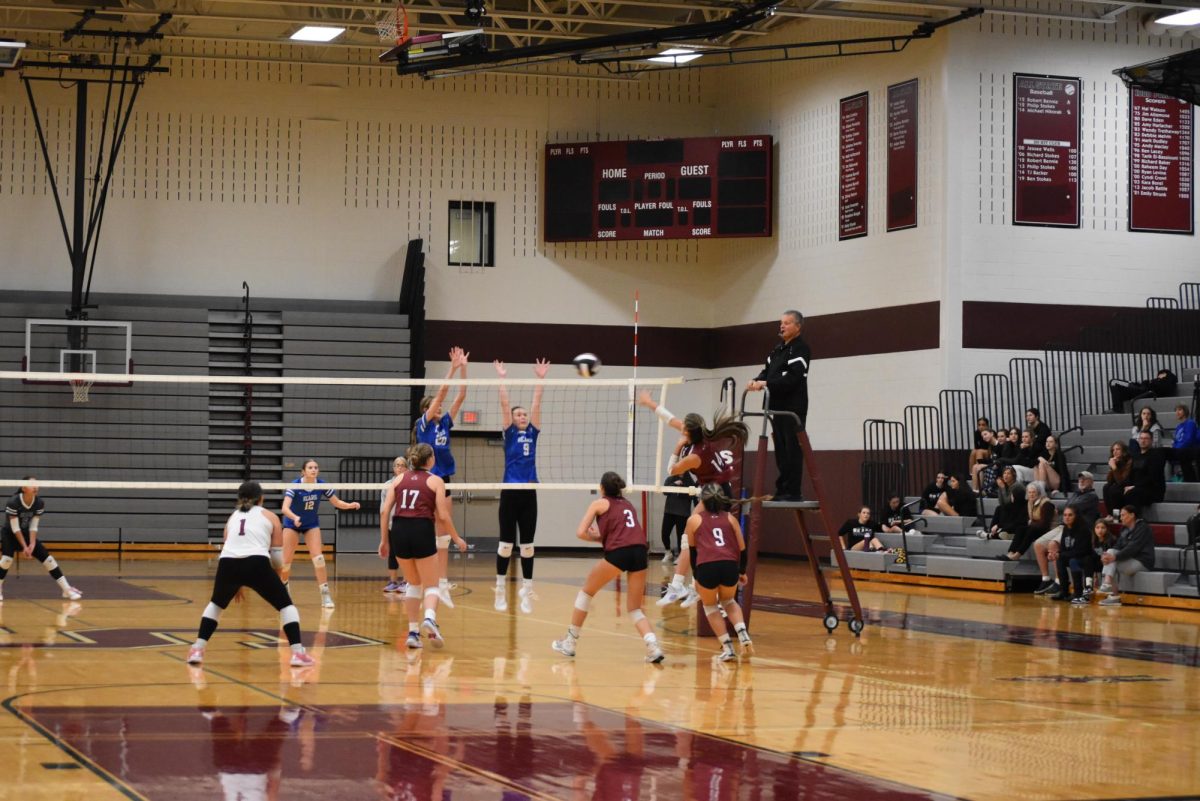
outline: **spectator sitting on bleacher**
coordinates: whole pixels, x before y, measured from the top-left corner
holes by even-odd
[[[1132,505],[1126,505],[1121,509],[1120,516],[1122,528],[1113,547],[1105,551],[1101,556],[1103,580],[1100,592],[1110,595],[1099,603],[1104,606],[1121,606],[1119,593],[1120,577],[1130,577],[1143,570],[1152,570],[1155,565],[1155,543],[1149,524],[1138,517],[1138,508]]]
[[[953,474],[948,477],[946,489],[937,501],[935,514],[951,516],[974,517],[978,514],[977,501],[973,491],[959,476]]]
[[[1040,420],[1040,410],[1036,407],[1030,407],[1025,411],[1026,429],[1031,435],[1033,439],[1032,446],[1035,453],[1039,453],[1044,449],[1045,441],[1051,434],[1051,430],[1047,424]]]
[[[922,510],[922,514],[937,514],[936,507],[938,501],[944,491],[946,483],[946,473],[939,471],[934,481],[929,484],[922,492],[921,501],[920,505]]]
[[[1072,510],[1083,526],[1090,530],[1093,524],[1099,516],[1099,499],[1094,490],[1094,475],[1088,471],[1081,471],[1078,478],[1078,491],[1070,494],[1065,508]],[[1042,583],[1034,594],[1058,592],[1063,588],[1051,578],[1053,574],[1049,567],[1049,562],[1054,560],[1053,554],[1061,538],[1063,526],[1057,526],[1038,538],[1034,544],[1035,557],[1042,575]]]
[[[1142,382],[1116,382],[1110,383],[1110,390],[1112,402],[1111,412],[1122,412],[1125,403],[1149,392],[1157,397],[1165,397],[1174,394],[1177,388],[1178,380],[1173,372],[1165,367],[1158,371],[1155,378]]]
[[[909,509],[904,506],[902,496],[896,493],[889,495],[883,521],[882,529],[883,533],[902,533],[912,529],[913,517]]]
[[[968,461],[968,472],[969,474],[977,462],[991,458],[995,437],[987,417],[980,417],[977,421],[977,427],[973,434],[973,446]],[[987,437],[987,432],[991,432],[991,436]]]
[[[1054,526],[1058,511],[1048,497],[1043,483],[1034,481],[1025,489],[1028,508],[1028,522],[1017,531],[1006,554],[997,555],[996,559],[1017,561],[1039,537],[1045,534]]]
[[[1133,452],[1130,479],[1130,485],[1126,490],[1123,505],[1132,505],[1144,510],[1153,504],[1163,501],[1166,487],[1165,476],[1165,454],[1164,449],[1152,446],[1152,437],[1149,431],[1143,431],[1138,434],[1138,451]]]
[[[1132,468],[1132,462],[1127,445],[1117,440],[1110,445],[1110,457],[1108,461],[1109,468],[1103,490],[1103,497],[1110,519],[1115,522],[1117,518],[1117,512],[1123,504],[1127,488],[1131,486],[1130,479]]]
[[[1191,419],[1187,405],[1179,404],[1175,407],[1176,425],[1174,430],[1173,445],[1170,455],[1171,461],[1179,466],[1183,481],[1188,482],[1200,481],[1200,473],[1197,469],[1197,462],[1200,458],[1200,431],[1195,420]]]
[[[1160,447],[1162,443],[1163,429],[1158,420],[1156,412],[1150,406],[1145,406],[1140,410],[1137,424],[1132,426],[1130,443],[1131,449],[1136,450],[1138,434],[1143,431],[1150,432],[1152,439],[1152,446],[1156,448]]]
[[[969,475],[976,494],[981,494],[982,486],[981,480],[984,472],[988,466],[992,464],[995,456],[995,449],[997,445],[996,432],[991,429],[985,429],[981,434],[980,444],[984,447],[978,447],[972,450],[970,459],[971,463],[968,475]]]
[[[857,518],[848,519],[838,531],[843,549],[858,551],[876,551],[885,550],[885,547],[876,535],[880,532],[880,525],[871,519],[871,511],[869,507],[864,506],[859,509]]]
[[[1055,492],[1070,486],[1070,477],[1065,456],[1059,447],[1058,439],[1051,434],[1045,441],[1045,453],[1039,456],[1034,469],[1035,475],[1035,480],[1043,482],[1047,487],[1048,491]]]
[[[982,539],[1013,539],[1017,531],[1028,522],[1028,508],[1025,499],[1025,486],[1018,482],[1014,468],[1008,465],[1003,471],[996,484],[998,503],[993,513],[990,527],[978,530],[977,535]]]
[[[983,464],[977,464],[972,474],[972,480],[979,496],[995,497],[996,483],[1000,472],[1004,465],[1002,460],[1010,459],[1016,455],[1018,447],[1016,439],[1010,441],[1008,430],[1002,427],[994,432],[994,441],[991,457]]]
[[[1003,464],[1010,464],[1015,468],[1018,480],[1026,484],[1036,480],[1035,468],[1038,463],[1038,458],[1042,453],[1042,449],[1034,446],[1034,435],[1028,430],[1020,432],[1020,444],[1016,455],[1008,459],[998,460]]]
[[[1079,516],[1073,508],[1068,507],[1063,510],[1061,532],[1061,540],[1052,545],[1051,552],[1057,564],[1058,582],[1054,585],[1060,588],[1050,596],[1052,600],[1070,600],[1074,603],[1087,603],[1084,599],[1084,576],[1094,555],[1092,548],[1092,537],[1090,527]]]

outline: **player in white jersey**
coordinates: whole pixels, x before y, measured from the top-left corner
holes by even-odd
[[[259,482],[249,481],[239,487],[236,509],[226,523],[224,544],[220,556],[211,599],[202,615],[197,639],[190,650],[187,659],[189,665],[203,662],[206,645],[217,628],[221,614],[243,587],[250,587],[279,612],[282,626],[292,650],[290,664],[296,668],[315,664],[302,645],[298,611],[275,570],[283,565],[283,534],[280,519],[272,512],[262,507],[263,491]]]

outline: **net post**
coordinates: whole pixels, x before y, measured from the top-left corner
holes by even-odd
[[[627,435],[625,475],[629,477],[630,484],[634,481],[633,469],[634,465],[634,453],[636,402],[635,394],[636,390],[635,379],[630,379],[628,386],[628,396],[629,410],[626,431]]]
[[[662,474],[662,468],[661,455],[663,448],[664,436],[666,423],[659,418],[655,453],[654,486],[661,486],[665,478]],[[665,383],[661,385],[660,395],[658,402],[660,407],[664,405],[669,385]]]

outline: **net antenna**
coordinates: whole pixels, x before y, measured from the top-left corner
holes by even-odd
[[[389,43],[393,49],[402,47],[410,42],[411,38],[409,34],[409,23],[406,10],[402,2],[397,2],[394,7],[376,21],[376,28],[381,42]]]

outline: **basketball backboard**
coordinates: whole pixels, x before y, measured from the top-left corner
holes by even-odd
[[[96,385],[126,385],[128,376],[133,371],[132,350],[132,323],[126,321],[31,319],[25,321],[25,345],[21,368],[23,372],[40,375],[38,379],[29,379],[25,383],[39,383],[66,384],[67,380],[46,379],[44,374],[89,373],[97,374]]]

